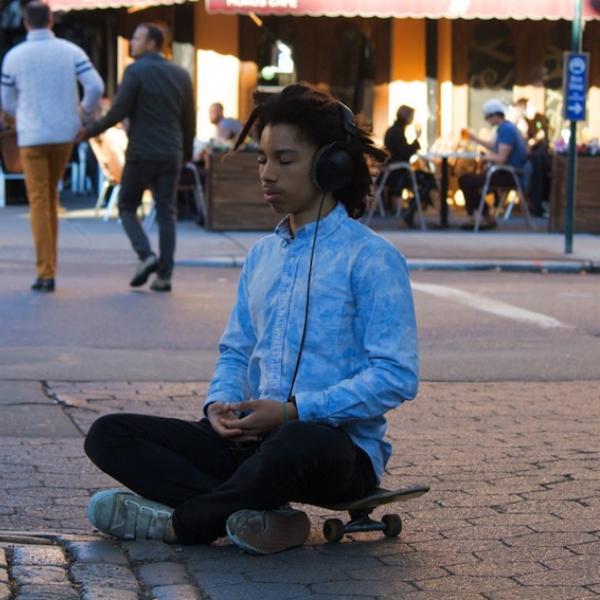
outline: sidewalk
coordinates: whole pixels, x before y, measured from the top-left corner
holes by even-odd
[[[411,269],[459,270],[482,270],[495,269],[529,271],[574,272],[600,272],[600,235],[578,234],[574,237],[573,254],[564,255],[564,234],[546,232],[547,222],[541,218],[537,220],[537,232],[526,231],[519,217],[505,222],[500,221],[498,230],[476,233],[463,231],[456,227],[446,230],[431,229],[424,231],[399,228],[394,220],[373,219],[373,227],[399,249],[407,258]],[[75,256],[80,260],[92,260],[133,262],[134,258],[119,223],[116,219],[105,222],[96,216],[90,206],[94,199],[87,199],[83,207],[70,210],[61,218],[60,233],[60,260],[66,261]],[[177,264],[188,266],[241,266],[248,250],[254,242],[269,232],[207,231],[190,221],[179,221],[178,228]],[[19,205],[0,209],[0,258],[33,256],[26,206]],[[68,197],[65,206],[81,206],[83,201],[75,197],[70,205]],[[430,224],[435,225],[436,215],[432,212],[429,217]],[[156,237],[156,226],[152,234]]]
[[[355,597],[364,600],[510,600],[583,599],[600,597],[600,488],[598,473],[600,456],[598,382],[524,383],[423,383],[419,398],[388,414],[394,450],[384,482],[390,488],[425,482],[432,490],[421,498],[377,509],[376,515],[399,512],[405,525],[399,538],[386,539],[379,533],[353,534],[337,544],[326,544],[321,531],[324,518],[346,515],[304,505],[311,518],[312,532],[307,545],[281,554],[260,557],[243,554],[226,540],[208,547],[168,545],[158,542],[117,542],[93,532],[85,517],[85,506],[93,490],[116,485],[90,463],[81,450],[82,438],[94,419],[109,412],[127,411],[192,418],[199,413],[207,383],[47,382],[44,390],[30,382],[23,399],[38,410],[53,411],[55,424],[61,419],[72,428],[69,437],[26,437],[33,422],[24,418],[13,434],[2,438],[1,462],[11,466],[11,475],[3,477],[0,493],[0,599],[5,600],[344,600]]]

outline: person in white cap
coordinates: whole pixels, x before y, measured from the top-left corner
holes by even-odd
[[[508,165],[522,170],[527,160],[527,149],[523,138],[516,126],[505,118],[507,108],[499,99],[490,99],[483,106],[483,114],[486,121],[489,125],[496,128],[496,136],[493,142],[486,141],[469,132],[469,138],[489,151],[481,157],[485,162],[493,164]],[[459,178],[459,185],[464,195],[467,212],[472,217],[480,204],[481,193],[486,177],[485,173],[479,174],[465,174]],[[490,191],[504,187],[510,187],[514,185],[513,177],[507,172],[499,171],[492,176],[490,184]],[[487,204],[484,205],[483,220],[479,230],[492,229],[496,227],[496,221],[490,213]],[[475,223],[469,223],[463,226],[464,229],[473,229]]]

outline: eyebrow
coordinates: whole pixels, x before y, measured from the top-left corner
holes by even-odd
[[[274,154],[278,154],[289,153],[298,154],[298,150],[290,148],[282,148],[274,150]],[[258,150],[260,153],[265,154],[265,152],[262,148]]]

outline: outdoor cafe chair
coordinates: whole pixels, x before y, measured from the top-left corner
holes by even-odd
[[[480,201],[475,220],[474,231],[478,231],[480,226],[487,195],[490,193],[491,180],[494,173],[501,172],[506,172],[511,175],[514,183],[512,186],[501,186],[495,187],[494,193],[499,195],[495,200],[496,216],[504,209],[504,220],[509,220],[515,203],[515,195],[519,200],[520,205],[525,217],[527,226],[533,230],[537,229],[531,217],[521,178],[525,175],[522,169],[518,169],[509,165],[492,165],[487,169],[485,181],[482,189]],[[517,194],[510,194],[511,191]]]
[[[108,221],[117,204],[124,161],[119,151],[110,144],[105,134],[94,138],[90,138],[89,142],[90,146],[96,157],[98,164],[101,177],[100,189],[95,207],[96,215],[104,207],[103,221]]]
[[[391,173],[395,171],[403,171],[408,173],[411,181],[412,191],[415,198],[421,229],[426,230],[427,228],[423,213],[420,195],[415,172],[408,162],[392,162],[385,166],[381,174],[381,177],[376,189],[375,196],[375,202],[371,205],[364,223],[368,226],[376,209],[379,210],[380,215],[385,216],[385,209],[383,199],[386,183]],[[399,202],[396,212],[396,216],[399,217],[403,202]]]

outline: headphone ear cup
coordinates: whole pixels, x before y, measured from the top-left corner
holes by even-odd
[[[310,176],[312,181],[315,186],[326,192],[335,191],[342,189],[351,183],[354,169],[354,162],[346,146],[340,142],[334,142],[321,148],[316,152],[312,162]]]

